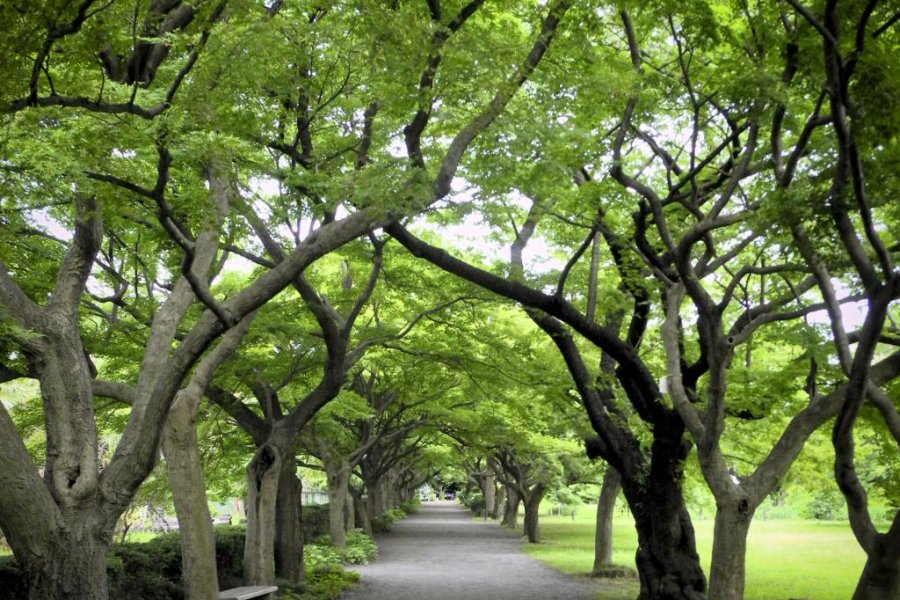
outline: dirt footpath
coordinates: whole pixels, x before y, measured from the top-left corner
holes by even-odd
[[[418,513],[392,525],[392,531],[378,538],[379,558],[372,564],[353,568],[362,574],[362,581],[343,597],[348,600],[592,600],[599,591],[588,578],[578,579],[553,570],[523,553],[521,539],[493,522],[475,520],[457,504],[450,502],[425,503]]]

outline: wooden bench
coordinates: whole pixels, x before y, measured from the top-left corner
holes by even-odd
[[[273,593],[278,590],[278,586],[246,586],[220,591],[219,596],[219,600],[247,600],[264,596]]]

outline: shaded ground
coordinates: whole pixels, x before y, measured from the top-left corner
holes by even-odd
[[[503,529],[496,523],[473,520],[469,513],[456,504],[448,502],[425,503],[420,511],[393,525],[391,532],[378,538],[379,557],[374,563],[356,568],[362,576],[361,583],[345,595],[346,600],[479,600],[489,598],[493,600],[594,600],[598,590],[588,578],[578,579],[558,572],[525,555],[521,550],[522,543],[519,537]]]

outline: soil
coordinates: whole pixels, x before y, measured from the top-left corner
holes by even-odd
[[[500,527],[496,522],[473,519],[469,512],[453,502],[433,502],[424,504],[418,513],[392,525],[392,530],[377,537],[379,556],[372,564],[353,568],[363,576],[361,582],[343,597],[348,600],[591,600],[596,597],[599,588],[587,577],[580,579],[555,571],[523,553],[522,548],[523,540],[515,533]]]

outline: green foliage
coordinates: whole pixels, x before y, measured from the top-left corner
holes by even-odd
[[[285,582],[279,582],[279,591],[275,597],[286,600],[338,600],[344,591],[348,589],[360,580],[359,574],[353,571],[344,570],[340,564],[325,564],[307,571],[306,581],[304,585],[295,587]]]
[[[340,597],[342,592],[350,587],[360,579],[358,573],[343,569],[343,563],[358,564],[366,564],[377,556],[377,547],[371,537],[358,530],[347,533],[347,548],[342,551],[332,546],[329,536],[325,535],[305,547],[304,554],[304,561],[306,569],[306,583],[297,589],[287,585],[282,585],[277,597],[289,600],[335,600]]]
[[[372,526],[373,532],[378,533],[389,531],[393,523],[404,518],[407,514],[403,509],[395,507],[387,510],[383,513],[372,520]]]
[[[467,494],[463,492],[458,495],[458,498],[460,502],[474,513],[478,514],[486,508],[485,498],[481,492],[474,492]]]
[[[376,558],[378,553],[378,548],[372,537],[366,534],[360,529],[355,529],[347,533],[346,540],[346,548],[344,552],[344,561],[350,564],[367,564]]]
[[[415,514],[421,507],[421,501],[418,497],[414,497],[407,501],[401,502],[399,508],[407,515]]]
[[[339,565],[343,563],[352,564],[367,564],[377,557],[378,548],[374,540],[361,529],[354,529],[346,534],[346,547],[342,549],[334,547],[329,535],[322,535],[312,544],[307,545],[304,552],[305,563],[310,570],[331,565]]]

